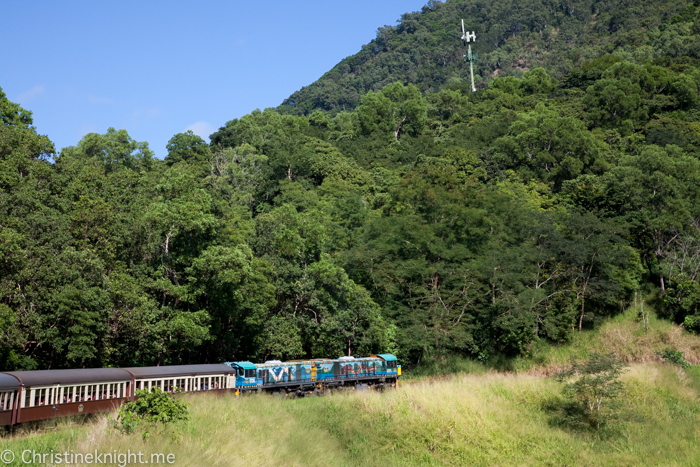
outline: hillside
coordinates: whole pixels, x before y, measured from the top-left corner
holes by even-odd
[[[654,320],[646,334],[630,310],[624,317],[604,322],[601,331],[584,332],[573,344],[540,350],[522,364],[530,369],[516,372],[499,373],[478,363],[462,361],[462,372],[455,365],[448,369],[453,374],[403,378],[399,388],[382,393],[370,392],[343,393],[300,399],[281,399],[273,396],[223,397],[196,395],[184,397],[191,405],[192,421],[154,432],[145,440],[139,432],[126,436],[109,429],[105,416],[85,421],[75,419],[17,432],[13,437],[0,439],[0,449],[35,449],[41,452],[114,452],[173,453],[177,465],[380,465],[666,465],[673,466],[692,465],[700,460],[695,438],[700,415],[697,402],[700,389],[698,367],[686,371],[667,363],[645,361],[643,354],[671,337],[671,344],[685,342],[695,360],[700,354],[700,339],[668,323]],[[625,385],[623,415],[619,423],[599,433],[574,430],[558,422],[553,408],[561,399],[561,384],[533,370],[547,358],[546,368],[558,365],[561,356],[583,355],[611,345],[616,351],[623,345],[631,362],[622,379]],[[637,336],[637,343],[623,336]]]
[[[386,33],[386,49],[345,77],[375,89],[358,85],[358,100],[341,112],[308,109],[290,114],[270,108],[229,121],[206,141],[190,132],[174,134],[165,160],[155,159],[146,141],[135,141],[125,129],[90,134],[57,154],[50,139],[33,125],[31,112],[0,96],[0,370],[152,365],[395,353],[407,369],[450,358],[511,365],[542,347],[567,345],[627,309],[639,296],[664,319],[691,333],[700,332],[700,72],[696,50],[700,5],[668,0],[658,2],[559,3],[537,8],[493,1],[433,3]],[[452,32],[460,15],[484,10],[480,43],[484,71],[497,54],[508,52],[497,74],[473,94],[449,72],[462,73]],[[384,65],[401,44],[430,44],[399,76]],[[342,85],[326,93],[340,103],[354,87]],[[442,47],[451,47],[451,65],[439,66]]]
[[[631,53],[640,58],[664,62],[671,58],[689,57],[694,60],[700,59],[700,50],[697,45],[698,29],[674,26],[697,19],[692,12],[693,2],[688,0],[661,1],[657,2],[576,0],[560,2],[541,0],[482,2],[471,0],[431,1],[420,11],[402,15],[396,26],[378,27],[377,37],[364,46],[360,52],[343,60],[312,84],[294,93],[278,107],[279,112],[308,115],[316,109],[334,113],[355,108],[364,94],[371,90],[376,91],[396,81],[415,84],[423,93],[437,92],[447,85],[456,86],[469,79],[468,65],[462,62],[463,47],[460,40],[462,18],[469,30],[475,31],[478,38],[474,49],[480,56],[476,79],[479,88],[484,88],[497,76],[521,76],[524,71],[543,66],[551,76],[561,79],[586,61],[613,52]]]

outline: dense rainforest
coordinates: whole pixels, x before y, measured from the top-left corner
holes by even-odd
[[[639,291],[655,297],[664,316],[698,333],[700,327],[700,3],[684,0],[640,1],[456,0],[428,3],[422,11],[404,15],[397,26],[378,28],[377,38],[279,106],[231,120],[211,136],[210,144],[190,132],[173,135],[164,160],[155,158],[147,143],[133,140],[124,129],[88,134],[76,145],[58,150],[33,124],[31,112],[0,96],[0,369],[128,366],[351,355],[382,351],[395,353],[408,365],[428,356],[458,354],[483,360],[526,353],[537,340],[561,342],[625,308]],[[459,22],[462,17],[477,34],[477,92],[470,93]]]

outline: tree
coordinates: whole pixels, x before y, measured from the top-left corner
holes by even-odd
[[[77,146],[64,148],[62,152],[68,157],[80,157],[89,159],[94,162],[103,164],[105,172],[116,171],[125,169],[134,170],[149,169],[153,163],[153,153],[149,148],[147,142],[138,142],[132,139],[124,129],[118,131],[111,127],[103,136],[96,133],[90,133],[84,136]]]
[[[170,166],[179,162],[185,162],[197,165],[203,165],[210,159],[211,155],[209,145],[200,137],[196,135],[190,130],[186,131],[188,132],[175,134],[169,141],[166,147],[168,154],[165,159],[166,164]]]
[[[548,74],[544,68],[539,67],[523,73],[522,84],[522,91],[526,94],[548,94],[554,90],[558,85],[557,81]]]
[[[376,93],[371,91],[362,98],[357,111],[360,127],[365,134],[370,135],[377,133],[383,134],[392,133],[396,142],[404,134],[418,135],[423,129],[427,119],[427,106],[418,88],[411,84],[404,86],[400,81],[386,86]]]
[[[619,400],[624,390],[624,385],[619,379],[626,365],[612,354],[604,354],[592,353],[589,358],[583,361],[573,360],[568,368],[557,374],[555,378],[561,382],[565,382],[564,395],[572,400],[573,404],[563,407],[564,419],[567,423],[577,426],[586,426],[598,429],[614,421],[619,415]]]
[[[4,126],[11,126],[24,129],[29,129],[33,123],[32,112],[24,109],[18,104],[11,102],[6,96],[1,87],[0,88],[0,123]]]
[[[587,88],[583,102],[586,106],[591,121],[595,126],[598,122],[611,127],[620,127],[629,122],[633,128],[635,123],[646,118],[647,114],[642,104],[642,98],[640,94],[642,90],[640,85],[632,82],[628,77],[618,79],[603,79],[596,81],[594,85]]]
[[[526,179],[533,175],[540,179],[553,184],[558,189],[564,181],[575,178],[583,173],[593,170],[599,170],[606,165],[602,160],[608,146],[588,130],[583,122],[573,117],[561,116],[556,110],[547,108],[543,103],[539,103],[532,112],[518,114],[518,118],[510,125],[508,134],[495,141],[495,159],[505,169],[516,168]]]

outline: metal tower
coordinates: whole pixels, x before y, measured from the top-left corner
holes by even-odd
[[[470,62],[470,72],[472,93],[476,91],[474,80],[473,66],[474,62],[478,61],[478,56],[476,53],[472,53],[471,46],[470,42],[475,42],[476,38],[474,31],[469,32],[465,32],[464,21],[462,18],[461,22],[462,28],[462,40],[464,45],[467,45],[468,49],[466,54],[463,54],[463,60]]]

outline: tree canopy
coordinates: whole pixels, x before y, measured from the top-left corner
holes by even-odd
[[[698,54],[700,6],[685,0],[606,2],[492,2],[430,1],[421,12],[404,15],[398,26],[379,28],[376,39],[276,109],[257,110],[225,124],[206,141],[188,131],[169,140],[165,161],[154,158],[147,142],[136,141],[123,129],[91,134],[59,152],[33,125],[32,114],[0,94],[0,365],[4,369],[122,366],[319,357],[391,351],[410,366],[429,356],[455,354],[477,357],[525,354],[537,341],[562,342],[625,308],[642,286],[654,291],[666,317],[700,332],[700,58]],[[478,90],[470,93],[456,29],[461,16],[477,22]]]

